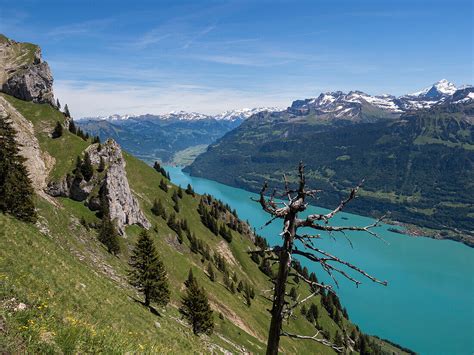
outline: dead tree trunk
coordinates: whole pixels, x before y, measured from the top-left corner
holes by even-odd
[[[305,227],[330,233],[341,232],[345,237],[344,231],[364,231],[373,236],[378,237],[376,233],[370,230],[380,224],[381,218],[371,225],[363,227],[347,226],[332,226],[328,223],[332,217],[341,211],[346,204],[355,197],[360,185],[353,189],[347,199],[342,201],[337,208],[326,214],[312,214],[303,219],[298,219],[298,213],[306,210],[307,206],[305,200],[307,196],[314,197],[320,190],[305,190],[304,164],[300,163],[299,168],[299,187],[295,190],[290,189],[286,176],[284,176],[285,190],[284,196],[288,197],[288,202],[284,203],[274,201],[276,189],[270,198],[266,198],[267,182],[262,189],[258,201],[264,210],[271,215],[271,219],[265,225],[272,223],[276,219],[283,219],[284,223],[281,235],[283,240],[282,246],[254,252],[270,253],[272,259],[278,262],[278,273],[276,279],[272,280],[274,284],[273,304],[271,311],[271,319],[266,354],[271,355],[278,354],[280,337],[285,336],[296,339],[309,339],[333,348],[336,352],[342,352],[345,347],[337,346],[321,336],[319,329],[313,336],[288,333],[283,330],[283,320],[290,317],[295,309],[323,290],[334,292],[331,286],[309,280],[292,267],[292,255],[296,254],[309,260],[320,264],[336,283],[333,273],[338,273],[358,285],[362,283],[331,263],[337,263],[354,271],[375,282],[386,285],[387,281],[380,281],[356,266],[326,252],[314,246],[313,239],[320,239],[321,235],[298,235],[298,229]],[[286,286],[289,275],[294,275],[310,286],[311,294],[303,299],[292,304],[286,298]],[[281,203],[284,207],[277,207]]]
[[[283,320],[283,312],[285,305],[285,301],[286,285],[291,264],[291,255],[293,247],[293,241],[295,237],[296,230],[295,226],[296,214],[290,213],[285,218],[285,225],[288,225],[288,229],[284,234],[284,246],[280,252],[279,261],[279,268],[277,277],[275,281],[275,289],[273,305],[271,311],[272,317],[269,332],[266,355],[273,355],[278,354],[279,344]]]

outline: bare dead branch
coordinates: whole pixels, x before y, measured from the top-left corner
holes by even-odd
[[[343,209],[351,200],[355,198],[357,193],[359,189],[362,185],[364,181],[363,179],[355,188],[351,189],[351,191],[349,195],[346,199],[341,201],[339,205],[332,211],[326,214],[314,214],[307,216],[307,220],[313,222],[317,220],[322,220],[326,222],[333,217]]]
[[[304,282],[308,284],[309,286],[314,287],[325,289],[329,292],[335,293],[331,285],[327,285],[312,281],[306,278],[298,272],[297,271],[293,269],[293,271],[289,273],[289,276],[295,276],[302,280]]]
[[[324,225],[318,224],[313,221],[307,219],[303,220],[299,218],[296,223],[298,227],[307,227],[318,230],[329,232],[329,233],[334,232],[340,232],[342,233],[346,231],[360,231],[368,233],[376,238],[381,240],[387,244],[390,244],[386,240],[382,238],[376,233],[371,230],[379,225],[386,216],[382,216],[382,217],[378,219],[372,224],[365,226],[361,227],[355,226],[338,226]]]
[[[362,283],[352,278],[343,271],[327,263],[330,261],[336,262],[342,264],[359,273],[374,282],[381,284],[385,286],[388,284],[387,281],[381,281],[370,275],[366,272],[360,268],[350,263],[328,253],[318,248],[316,248],[302,241],[305,247],[315,251],[327,257],[325,258],[320,258],[316,256],[311,253],[299,250],[296,247],[293,251],[293,254],[301,255],[312,261],[317,262],[328,267],[332,270],[338,272],[352,281],[359,284]]]
[[[339,353],[343,352],[344,348],[345,347],[339,347],[324,338],[317,338],[320,333],[319,329],[316,334],[312,336],[308,336],[295,334],[284,331],[280,332],[282,336],[286,336],[292,338],[301,339],[312,340],[332,348],[333,349],[337,352]]]

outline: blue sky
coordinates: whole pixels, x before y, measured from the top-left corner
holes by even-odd
[[[39,44],[53,71],[56,96],[64,103],[68,103],[75,117],[119,113],[161,113],[178,110],[212,113],[245,107],[270,106],[286,107],[295,99],[313,97],[324,91],[360,89],[370,94],[391,93],[397,95],[417,91],[444,77],[458,85],[474,82],[473,23],[473,1],[402,1],[366,1],[362,0],[344,1],[127,1],[0,1],[0,32],[18,41],[27,41]]]

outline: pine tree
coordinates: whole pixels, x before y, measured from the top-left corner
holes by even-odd
[[[77,129],[73,119],[71,118],[69,122],[69,131],[74,134],[77,134]]]
[[[178,194],[176,190],[174,190],[172,196],[172,200],[176,203],[178,203],[179,199]]]
[[[173,204],[173,207],[176,213],[179,213],[180,212],[180,208],[178,202],[175,202],[174,206]]]
[[[186,194],[190,195],[194,197],[195,195],[195,193],[191,185],[189,184],[188,183],[186,190],[185,189]]]
[[[84,156],[84,158],[83,162],[81,166],[81,172],[83,176],[86,181],[90,181],[94,173],[94,170],[88,152],[86,152]]]
[[[19,150],[15,138],[16,133],[10,122],[8,117],[6,118],[0,118],[0,211],[9,213],[19,219],[29,222],[35,222],[37,217],[33,202],[33,189],[26,169],[23,164],[25,159],[19,155]]]
[[[71,117],[69,109],[67,103],[64,108],[64,112],[65,116],[70,118]]]
[[[216,278],[216,275],[211,263],[209,263],[207,267],[207,272],[211,281],[215,282]]]
[[[160,199],[155,199],[153,205],[151,209],[152,213],[163,218],[165,221],[167,218],[166,211]]]
[[[198,285],[197,281],[193,276],[191,269],[188,278],[185,282],[186,288],[186,293],[182,300],[182,304],[179,310],[183,316],[192,326],[194,334],[198,335],[201,334],[205,334],[209,335],[212,334],[214,327],[213,311],[211,310],[206,292]]]
[[[59,121],[57,121],[54,129],[52,134],[52,138],[55,139],[61,137],[63,134],[63,127]]]
[[[248,307],[252,306],[251,305],[251,298],[252,300],[251,294],[251,290],[249,285],[247,284],[245,284],[243,289],[244,293],[244,298]]]
[[[56,103],[56,107],[57,107],[59,111],[61,107],[61,105],[59,99],[57,99]]]
[[[113,223],[109,218],[108,214],[103,214],[101,226],[99,231],[98,240],[105,245],[109,253],[117,256],[120,252],[120,247],[118,234],[116,229]]]
[[[152,240],[147,231],[143,230],[140,234],[130,259],[130,265],[132,269],[129,274],[130,284],[138,289],[144,296],[145,300],[144,305],[149,306],[151,301],[163,306],[168,305],[170,298],[170,291],[167,273],[163,263],[160,259]]]
[[[160,182],[159,186],[163,191],[167,192],[168,190],[168,186],[166,182],[162,179]]]

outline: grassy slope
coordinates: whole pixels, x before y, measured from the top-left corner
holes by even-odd
[[[231,294],[222,284],[222,276],[218,271],[218,282],[212,283],[203,271],[206,264],[202,264],[198,255],[192,254],[187,246],[178,249],[168,242],[174,234],[162,219],[151,214],[150,207],[154,198],[161,198],[168,212],[172,211],[172,186],[166,194],[158,187],[161,175],[139,160],[125,153],[129,183],[147,216],[154,226],[151,232],[168,271],[172,290],[172,304],[155,316],[137,302],[140,297],[126,282],[127,262],[130,249],[141,229],[135,226],[127,227],[127,237],[121,240],[123,252],[120,258],[110,256],[96,239],[96,232],[86,228],[79,223],[81,216],[89,222],[97,222],[96,216],[81,203],[66,199],[57,199],[57,207],[38,198],[40,228],[30,225],[0,214],[0,324],[6,323],[5,336],[0,338],[0,349],[15,352],[79,351],[84,352],[135,352],[140,351],[174,353],[209,352],[209,347],[239,352],[234,343],[256,353],[262,353],[269,322],[268,310],[270,303],[261,296],[261,291],[270,288],[270,284],[245,252],[252,244],[247,238],[235,233],[230,248],[238,263],[230,268],[237,273],[239,279],[249,280],[256,290],[257,295],[250,308],[245,305],[241,294]],[[4,95],[25,117],[32,121],[41,147],[57,160],[49,178],[57,179],[72,169],[76,156],[89,144],[66,131],[62,138],[53,140],[46,135],[57,121],[65,120],[63,115],[47,105],[40,105],[22,101]],[[190,266],[206,290],[215,308],[224,315],[224,321],[215,315],[216,331],[211,338],[193,336],[188,327],[180,322],[176,307],[183,292],[183,284]],[[224,239],[212,235],[201,223],[197,213],[198,197],[185,196],[180,202],[181,210],[178,217],[187,219],[192,231],[214,249]],[[330,349],[314,342],[282,340],[282,347],[286,353],[331,353]],[[334,336],[337,327],[323,308],[319,307],[321,316],[318,322]],[[315,330],[299,315],[291,330],[310,335]],[[13,298],[28,305],[28,310],[14,313],[8,303]],[[248,333],[237,326],[240,322]]]

